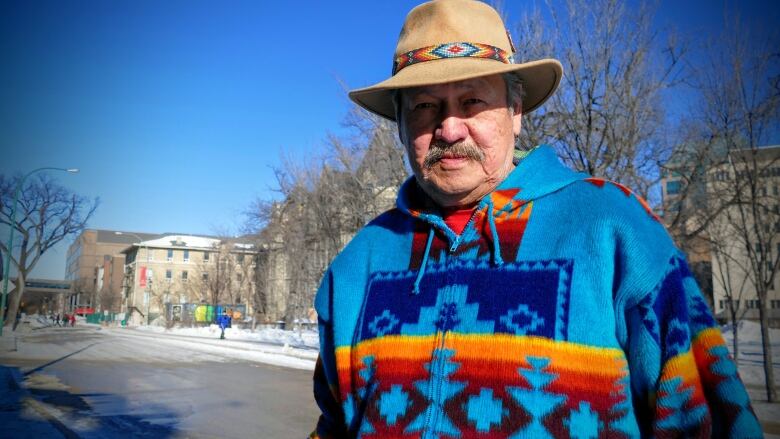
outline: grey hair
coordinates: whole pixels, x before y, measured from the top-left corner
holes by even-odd
[[[509,72],[501,74],[506,86],[507,106],[513,111],[514,104],[516,104],[522,108],[522,101],[525,96],[525,91],[523,87],[522,79],[514,73]]]

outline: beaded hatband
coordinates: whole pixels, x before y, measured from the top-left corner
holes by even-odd
[[[448,58],[467,57],[491,59],[508,64],[512,64],[512,56],[501,48],[481,43],[463,42],[453,42],[416,49],[400,55],[395,59],[393,67],[393,76],[409,65],[423,62]]]

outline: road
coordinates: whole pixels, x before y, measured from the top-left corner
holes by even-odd
[[[219,437],[234,438],[304,438],[312,431],[318,411],[311,395],[311,371],[291,369],[238,359],[211,349],[199,352],[196,344],[161,343],[160,336],[125,336],[119,332],[76,327],[35,331],[21,337],[19,354],[0,357],[0,364],[18,369],[25,377],[27,387],[46,412],[59,424],[64,437],[101,438],[126,437],[183,438]]]

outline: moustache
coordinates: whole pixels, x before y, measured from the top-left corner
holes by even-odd
[[[473,143],[463,142],[459,142],[452,144],[440,141],[435,141],[430,147],[425,157],[423,164],[423,168],[430,168],[446,155],[453,156],[466,157],[481,163],[486,159],[483,151]]]

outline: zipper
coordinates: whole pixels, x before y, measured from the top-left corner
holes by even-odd
[[[456,235],[456,237],[449,249],[450,254],[451,253],[455,252],[460,243],[462,236],[465,232],[472,224],[477,214],[482,208],[477,207],[472,213],[463,230],[460,235]]]

